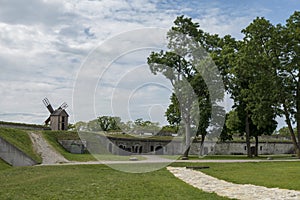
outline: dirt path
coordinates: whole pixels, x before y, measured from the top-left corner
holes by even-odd
[[[34,133],[30,133],[30,137],[36,150],[41,156],[43,161],[42,160],[42,164],[48,165],[51,164],[63,163],[70,162],[52,148],[48,143],[42,136],[41,134]]]
[[[215,192],[217,195],[235,199],[246,200],[268,199],[269,200],[300,200],[300,191],[291,190],[275,188],[267,188],[262,186],[258,186],[249,184],[236,184],[224,181],[207,175],[199,171],[191,170],[191,169],[171,167],[166,167],[170,172],[174,174],[174,176],[195,187],[200,189],[206,192]]]

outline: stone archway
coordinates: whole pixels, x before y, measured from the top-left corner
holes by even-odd
[[[163,147],[161,146],[157,146],[155,149],[155,155],[163,155]]]

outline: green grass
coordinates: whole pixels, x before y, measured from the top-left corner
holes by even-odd
[[[0,160],[0,171],[11,168],[11,166],[1,159]]]
[[[270,157],[271,158],[274,160],[284,160],[293,159],[297,159],[294,155],[288,154],[281,154],[279,155],[260,155],[257,157],[248,158],[247,155],[209,155],[199,158],[198,155],[190,155],[189,158],[191,160],[212,160],[249,160],[253,159],[266,160]]]
[[[259,162],[257,163],[197,163],[173,163],[172,166],[209,166],[209,169],[202,169],[201,171],[207,174],[230,182],[242,184],[251,184],[269,187],[272,188],[277,188],[275,187],[286,189],[300,190],[300,162]]]
[[[42,129],[46,129],[49,127],[42,125],[32,124],[20,123],[10,122],[0,121],[0,125],[6,125],[17,126],[29,128],[37,128]]]
[[[34,150],[33,147],[31,140],[27,132],[19,129],[5,128],[0,127],[0,137],[1,137],[16,147],[22,151],[30,157],[39,163],[41,163],[42,159]]]
[[[8,170],[0,171],[0,179],[5,181],[0,181],[0,199],[90,199],[120,199],[124,200],[139,199],[151,199],[155,200],[164,199],[172,199],[176,200],[187,199],[197,199],[216,200],[225,199],[214,194],[206,193],[187,184],[176,178],[169,172],[165,169],[149,173],[137,174],[125,173],[115,170],[103,165],[77,165],[73,166],[51,166],[29,167],[13,168]]]

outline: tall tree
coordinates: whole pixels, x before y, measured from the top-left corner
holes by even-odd
[[[168,107],[165,113],[166,118],[170,125],[178,128],[180,124],[181,119],[180,114],[181,116],[180,111],[178,99],[177,99],[175,94],[173,92],[170,99],[171,100],[171,104]]]
[[[279,62],[275,69],[277,73],[277,76],[280,80],[277,89],[279,95],[277,98],[281,104],[283,109],[283,115],[285,116],[287,125],[289,129],[291,136],[298,158],[300,158],[300,12],[296,11],[293,15],[290,16],[285,25],[277,25],[277,37],[275,37],[273,42],[274,46],[274,54],[278,57]],[[296,132],[294,131],[293,126],[294,122],[296,125]]]
[[[271,23],[263,18],[257,18],[241,32],[245,35],[242,41],[237,41],[237,49],[230,51],[231,64],[230,69],[231,74],[230,79],[231,82],[230,87],[231,95],[234,100],[236,109],[240,119],[244,126],[244,131],[246,135],[247,153],[248,157],[252,157],[250,146],[250,137],[254,136],[256,140],[256,154],[257,156],[258,136],[264,133],[271,134],[276,127],[277,124],[275,120],[278,104],[274,99],[277,95],[276,90],[272,90],[267,93],[265,92],[268,88],[273,86],[276,81],[276,77],[273,68],[272,50],[271,46],[275,28]]]
[[[218,110],[222,116],[223,109],[218,108],[216,101],[221,99],[215,96],[219,96],[223,97],[225,91],[220,91],[222,88],[215,85],[218,85],[217,80],[210,74],[213,72],[213,68],[207,69],[207,67],[211,67],[211,61],[207,59],[209,55],[206,51],[210,52],[214,50],[216,45],[219,41],[219,37],[216,35],[210,35],[204,32],[199,28],[199,24],[192,22],[191,18],[185,18],[184,16],[180,16],[173,22],[175,24],[167,34],[168,44],[169,51],[152,52],[148,58],[148,63],[153,74],[161,73],[168,78],[173,86],[175,97],[172,97],[172,103],[168,109],[166,114],[169,115],[171,121],[178,123],[179,119],[177,114],[180,113],[180,120],[184,125],[186,151],[184,153],[184,157],[188,157],[191,135],[201,135],[203,142],[207,133],[207,129],[211,121],[211,109]],[[215,87],[213,91],[219,95],[209,93],[207,84],[203,76],[205,76],[213,82]],[[214,123],[214,129],[218,126],[217,119]],[[192,129],[196,132],[192,134]],[[192,127],[198,127],[196,130]],[[177,101],[173,99],[176,97]]]

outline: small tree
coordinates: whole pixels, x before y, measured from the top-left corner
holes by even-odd
[[[120,117],[103,116],[99,117],[97,121],[102,131],[119,131],[121,130],[119,126],[118,126],[121,122],[121,121]]]

